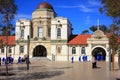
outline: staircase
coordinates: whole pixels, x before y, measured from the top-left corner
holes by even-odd
[[[44,61],[49,61],[51,60],[46,57],[34,57],[32,58],[31,59],[31,60],[35,60]]]

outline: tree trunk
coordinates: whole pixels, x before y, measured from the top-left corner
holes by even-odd
[[[118,66],[120,70],[120,53],[118,56]]]
[[[115,71],[116,64],[115,63],[115,51],[113,51],[112,54],[112,70]]]

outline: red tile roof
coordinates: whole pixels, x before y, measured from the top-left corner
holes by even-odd
[[[8,36],[8,45],[12,45],[11,46],[15,45],[15,36]],[[2,45],[6,45],[6,36],[0,36],[0,40],[2,40]]]
[[[79,45],[83,45],[87,44],[87,38],[90,38],[91,36],[91,34],[81,34],[77,36],[68,42],[68,46],[69,45],[75,44],[76,46],[76,44],[78,45],[81,44]]]
[[[87,39],[91,37],[91,34],[80,34],[78,35],[68,42],[68,45],[86,45],[87,43]],[[107,34],[106,37],[109,38],[110,36],[110,34]],[[120,42],[120,38],[118,38],[118,42]]]

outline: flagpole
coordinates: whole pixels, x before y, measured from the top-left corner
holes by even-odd
[[[97,19],[97,30],[99,30],[99,19]]]

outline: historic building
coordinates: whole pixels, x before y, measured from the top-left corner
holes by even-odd
[[[28,51],[28,46],[27,42],[28,40],[28,36],[30,37],[29,54],[30,58],[45,58],[50,60],[61,61],[70,61],[72,56],[73,58],[74,56],[75,61],[79,61],[80,57],[82,61],[82,56],[87,56],[87,61],[91,60],[92,55],[95,55],[97,58],[97,55],[99,55],[103,58],[100,60],[108,61],[109,59],[109,45],[108,36],[104,34],[101,30],[97,30],[92,34],[82,34],[74,35],[72,32],[73,28],[71,23],[70,23],[69,19],[61,17],[58,17],[52,6],[53,5],[51,5],[45,1],[41,3],[40,3],[34,11],[33,11],[31,20],[25,19],[20,19],[16,21],[16,34],[14,38],[12,38],[14,42],[12,48],[12,53],[11,51],[12,56],[16,59],[20,56],[26,55]],[[3,50],[0,51],[3,52]]]

